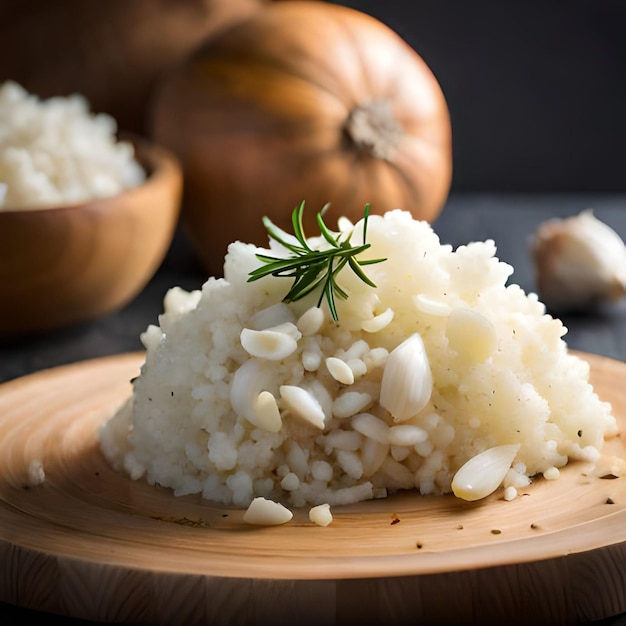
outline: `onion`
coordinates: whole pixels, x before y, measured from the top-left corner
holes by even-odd
[[[292,210],[304,200],[308,208],[304,215],[304,231],[316,229],[316,213],[330,202],[328,223],[346,216],[353,224],[362,217],[366,203],[374,214],[397,208],[408,210],[418,219],[433,220],[442,208],[450,189],[452,164],[450,117],[442,90],[428,65],[400,36],[377,19],[359,11],[326,2],[275,2],[211,37],[162,81],[155,95],[151,129],[153,137],[180,157],[186,179],[182,218],[194,246],[210,273],[221,274],[228,243],[238,240],[265,246],[268,238],[261,218],[268,215],[279,228],[290,230]]]

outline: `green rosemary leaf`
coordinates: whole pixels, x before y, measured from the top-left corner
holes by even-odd
[[[293,211],[292,216],[292,223],[294,231],[294,234],[305,250],[310,251],[311,249],[308,244],[304,231],[302,218],[305,204],[303,200],[297,208]]]
[[[289,240],[293,237],[274,224],[268,217],[263,217],[263,223],[271,238],[275,240],[286,248],[299,255],[303,250],[307,251],[311,250],[308,247],[302,248]]]
[[[340,246],[338,239],[328,228],[324,222],[322,213],[317,213],[317,220],[318,226],[322,235],[326,241],[336,248]]]
[[[383,262],[387,259],[385,258],[376,258],[378,259],[363,260],[359,260],[358,262],[360,266],[376,264],[382,262]]]
[[[367,233],[367,227],[370,210],[370,205],[368,202],[365,206],[364,213],[363,237],[363,239],[364,243],[366,241]]]
[[[359,262],[354,259],[353,257],[349,257],[348,260],[351,268],[358,277],[364,282],[371,287],[376,288],[376,284],[364,273],[360,266]]]
[[[275,225],[267,216],[262,219],[270,237],[284,247],[291,255],[286,257],[278,257],[261,253],[256,255],[263,265],[249,272],[248,283],[267,276],[272,276],[293,279],[293,284],[283,300],[289,302],[299,300],[321,287],[321,293],[316,306],[320,307],[325,297],[333,320],[338,321],[336,298],[347,299],[349,294],[337,283],[337,276],[347,265],[367,286],[376,287],[375,283],[368,278],[361,266],[384,262],[384,258],[372,259],[360,261],[356,257],[371,246],[366,241],[367,223],[370,205],[366,204],[363,225],[363,244],[356,246],[350,244],[352,234],[335,233],[328,228],[324,221],[323,217],[329,206],[327,203],[317,215],[317,223],[322,236],[331,247],[323,250],[316,250],[311,248],[304,231],[303,222],[304,200],[292,211],[292,223],[295,235],[290,235]]]
[[[313,291],[324,281],[325,277],[320,275],[320,269],[316,266],[305,273],[297,277],[288,293],[284,298],[284,301],[291,302],[301,299]]]
[[[329,270],[329,281],[331,282],[333,289],[333,293],[338,296],[344,300],[348,298],[348,294],[342,289],[336,281],[336,277],[345,266],[348,261],[348,257],[342,259],[332,271]]]
[[[333,278],[332,265],[332,260],[329,263],[330,268],[327,274],[322,295],[321,295],[317,305],[320,308],[323,296],[326,296],[327,301],[333,320],[338,321],[338,313],[337,313],[334,295],[336,285]]]

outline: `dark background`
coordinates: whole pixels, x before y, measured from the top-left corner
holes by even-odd
[[[422,56],[437,77],[447,99],[452,122],[454,167],[453,191],[552,192],[575,191],[611,192],[626,190],[626,3],[622,0],[573,1],[541,0],[342,0],[334,3],[353,7],[376,17],[395,30]]]
[[[328,0],[366,12],[388,25],[420,54],[436,75],[448,102],[452,122],[454,170],[452,192],[558,193],[563,192],[626,192],[626,0]],[[0,0],[0,83],[10,77],[41,97],[79,91],[85,94],[96,110],[108,112],[119,121],[121,129],[144,133],[145,109],[162,74],[227,19],[272,0],[108,0],[102,2],[79,0]]]

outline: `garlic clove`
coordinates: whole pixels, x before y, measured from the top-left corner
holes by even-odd
[[[380,405],[392,414],[394,421],[405,421],[420,412],[428,403],[432,394],[433,382],[430,366],[423,341],[419,334],[415,333],[396,347],[389,355],[383,371],[379,401]]]
[[[305,421],[322,430],[325,428],[325,415],[322,407],[319,401],[308,391],[300,387],[292,385],[282,385],[280,388],[280,394],[282,403],[285,408]]]
[[[493,493],[502,483],[520,448],[520,444],[508,444],[493,447],[486,450],[469,459],[454,475],[451,485],[454,495],[461,499],[469,501],[479,500]]]
[[[328,503],[324,503],[313,507],[309,510],[309,517],[310,521],[320,526],[324,527],[329,525],[333,521],[333,517]]]
[[[554,218],[540,224],[532,240],[532,253],[538,294],[547,306],[556,310],[573,310],[586,308],[598,302],[618,300],[626,294],[626,245],[614,229],[595,217],[590,208],[575,216],[561,219]]]
[[[256,330],[263,330],[288,323],[295,323],[296,319],[295,315],[285,303],[281,302],[255,312],[247,321],[246,327]]]
[[[389,426],[381,419],[369,413],[359,413],[352,418],[351,424],[353,429],[367,437],[376,441],[382,444],[389,444],[390,430]]]
[[[276,398],[268,391],[261,391],[254,400],[252,406],[252,413],[254,416],[254,423],[259,427],[270,432],[276,433],[280,431],[282,426],[282,421]]]
[[[284,359],[297,350],[297,342],[301,336],[295,325],[288,323],[276,327],[259,331],[247,328],[242,329],[240,336],[241,345],[251,356],[275,361]]]
[[[329,372],[334,379],[339,382],[346,385],[350,385],[354,383],[354,372],[346,362],[336,357],[327,357],[325,363]]]
[[[281,525],[291,520],[293,516],[292,512],[281,504],[261,497],[255,497],[252,501],[244,514],[243,519],[245,523],[256,525]]]
[[[267,403],[268,399],[264,394],[259,401],[260,396],[272,382],[271,372],[263,366],[262,360],[250,359],[242,364],[236,371],[233,377],[230,389],[230,401],[234,412],[243,417],[255,426],[260,427],[262,423],[268,424],[267,413],[269,409],[261,403]],[[259,416],[264,416],[260,423]]]
[[[383,329],[390,324],[394,316],[394,312],[390,307],[383,312],[377,315],[372,318],[363,320],[360,327],[365,331],[371,333],[375,333]]]
[[[325,321],[325,316],[323,310],[319,307],[311,307],[301,315],[297,321],[296,326],[303,336],[310,336],[320,331]]]

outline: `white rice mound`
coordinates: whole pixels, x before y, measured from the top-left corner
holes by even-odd
[[[71,204],[114,195],[124,190],[141,184],[145,178],[145,172],[135,158],[132,143],[116,140],[117,122],[106,113],[92,114],[86,99],[81,94],[43,99],[29,93],[14,81],[8,81],[0,85],[0,210],[35,209],[44,207]]]
[[[495,256],[496,245],[490,240],[457,247],[442,245],[429,223],[414,220],[407,211],[396,210],[368,218],[367,240],[372,246],[361,258],[387,257],[387,261],[363,268],[378,287],[367,286],[347,268],[336,279],[349,295],[348,300],[337,300],[338,324],[332,320],[324,301],[321,327],[315,328],[317,294],[288,305],[281,302],[291,284],[290,279],[271,277],[248,283],[249,272],[260,265],[255,245],[233,242],[225,259],[224,278],[210,278],[198,292],[172,288],[165,297],[163,315],[141,335],[147,356],[130,398],[100,430],[102,450],[114,467],[136,478],[173,489],[176,495],[197,493],[217,503],[245,507],[258,496],[296,507],[321,504],[342,505],[385,496],[398,490],[415,489],[424,494],[449,494],[453,476],[463,463],[483,450],[502,444],[520,444],[518,453],[502,484],[511,499],[511,489],[524,488],[536,476],[555,477],[571,458],[596,462],[605,438],[616,434],[617,428],[610,405],[600,400],[590,384],[588,363],[567,351],[562,322],[549,316],[535,294],[526,295],[518,285],[506,283],[514,270]],[[418,333],[423,342],[433,383],[424,407],[400,422],[379,404],[381,382],[389,354],[404,340]],[[251,356],[239,340],[243,330],[276,327],[296,339],[291,353],[276,360]],[[281,412],[277,433],[251,423],[252,407],[260,392],[271,392]],[[326,358],[338,358],[352,371],[354,382],[337,361],[328,361],[343,383],[332,376]],[[324,412],[321,425],[306,420],[316,406]],[[353,245],[362,241],[362,221],[354,226]],[[280,245],[270,242],[272,254],[286,254]],[[353,228],[347,220],[338,221],[341,231]],[[310,239],[311,246],[324,247],[322,239]],[[428,371],[415,373],[417,386]]]

